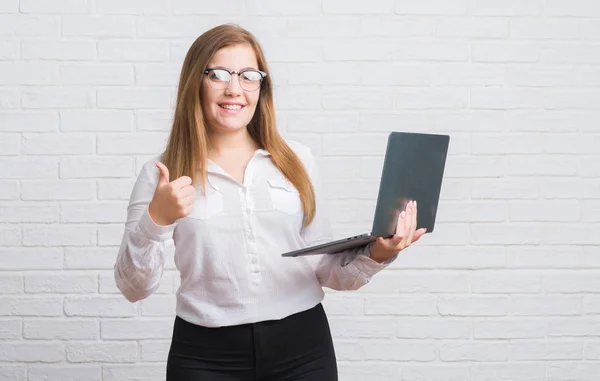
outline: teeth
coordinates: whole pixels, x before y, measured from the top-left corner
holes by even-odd
[[[240,105],[220,105],[220,107],[225,109],[232,110],[237,110],[241,109],[242,106]]]

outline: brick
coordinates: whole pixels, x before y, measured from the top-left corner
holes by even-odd
[[[170,106],[170,93],[168,89],[148,88],[144,89],[137,87],[136,88],[124,87],[120,88],[116,87],[102,88],[97,89],[98,105],[99,108],[134,109],[141,108],[149,108],[168,109]]]
[[[324,0],[322,4],[322,12],[325,14],[354,14],[363,16],[370,15],[393,14],[395,9],[394,0],[377,0],[366,3],[360,0],[353,0],[349,1],[339,0]]]
[[[135,84],[142,86],[170,86],[175,87],[178,85],[181,69],[179,65],[167,64],[152,64],[144,63],[144,64],[135,64]]]
[[[62,299],[56,296],[34,297],[0,297],[0,316],[22,316],[41,317],[46,316],[50,317],[55,316],[60,316],[62,307]]]
[[[550,273],[543,276],[543,286],[542,291],[549,293],[596,293],[600,287],[600,281],[597,277],[599,273],[595,271],[583,272],[568,272],[566,270],[559,274]]]
[[[566,177],[542,178],[540,187],[541,191],[541,197],[549,199],[571,199],[575,198],[580,199],[595,199],[600,198],[600,181],[597,179],[587,178],[575,179]]]
[[[12,134],[0,133],[0,155],[19,155],[21,150],[21,136],[17,134]]]
[[[0,319],[0,340],[17,340],[21,338],[22,327],[21,320],[11,319],[5,320],[7,319]],[[0,375],[2,374],[0,370]]]
[[[29,248],[17,247],[13,248],[7,247],[0,247],[0,267],[4,270],[31,270],[54,269],[61,269],[63,265],[62,249],[58,248],[44,247]],[[2,230],[0,230],[0,244],[7,245],[11,242],[7,241],[2,242]],[[20,232],[13,231],[12,234],[16,234],[20,242]],[[14,242],[15,246],[17,242]]]
[[[108,64],[71,63],[70,63],[68,64],[61,64],[59,67],[58,78],[60,82],[66,85],[134,85],[134,69],[131,65]]]
[[[600,343],[594,340],[595,341],[590,341],[584,342],[583,347],[583,358],[587,360],[597,360],[600,356]],[[572,341],[570,348],[574,348],[577,343]],[[578,354],[581,356],[581,350]],[[581,359],[581,357],[577,357],[576,359]],[[574,349],[570,350],[574,353]]]
[[[72,364],[67,365],[30,365],[28,372],[29,377],[28,381],[101,381],[101,365],[84,365],[84,366]]]
[[[64,311],[67,316],[102,317],[132,317],[137,315],[138,308],[137,304],[133,304],[129,302],[121,296],[116,297],[108,296],[66,296],[64,303]]]
[[[56,131],[58,128],[58,117],[53,113],[33,113],[21,112],[19,113],[0,113],[0,124],[2,127],[2,132],[47,132]]]
[[[155,339],[166,339],[171,337],[172,333],[173,319],[168,319],[164,318],[160,319],[155,318],[151,319],[136,319],[108,320],[101,320],[101,338],[104,340],[132,340]]]
[[[471,288],[471,292],[479,294],[502,294],[539,293],[542,288],[542,274],[534,271],[514,270],[482,270],[471,273],[469,279]]]
[[[97,141],[98,153],[102,155],[123,154],[146,154],[153,155],[161,153],[165,148],[168,136],[164,133],[142,133],[124,134],[104,134],[98,137]]]
[[[115,248],[72,248],[68,247],[64,249],[64,264],[66,269],[112,269],[114,266],[116,258],[116,253]]]
[[[534,134],[472,134],[470,139],[471,145],[471,154],[489,154],[493,155],[508,154],[539,154],[543,152],[543,143],[539,136]]]
[[[546,326],[538,319],[531,319],[495,318],[497,319],[483,320],[474,322],[473,334],[475,339],[531,339],[544,338],[546,335]]]
[[[6,273],[2,275],[2,283],[0,283],[0,294],[8,295],[15,294],[22,294],[24,291],[23,275],[17,274]]]
[[[503,379],[514,381],[540,381],[544,380],[546,372],[545,364],[530,363],[530,364],[507,363],[503,364],[477,364],[477,363],[472,366],[471,370],[472,378],[479,381],[489,381]]]
[[[104,110],[70,110],[60,112],[60,130],[65,131],[107,132],[128,132],[133,130],[133,124],[134,116],[132,112],[128,111]]]
[[[24,319],[23,335],[25,339],[52,340],[94,340],[98,338],[99,334],[99,326],[98,322],[92,320],[58,319],[32,319]]]
[[[274,0],[248,0],[246,6],[248,15],[268,15],[272,16],[291,15],[307,15],[320,14],[322,9],[321,1],[313,0],[309,0],[301,2],[286,4],[285,5],[278,1]]]
[[[63,39],[59,40],[49,39],[23,39],[21,48],[23,59],[42,60],[92,60],[96,58],[96,43],[93,41],[84,41],[72,39]]]
[[[550,132],[554,133],[565,132],[573,132],[578,130],[580,125],[585,125],[590,116],[572,112],[568,112],[551,110],[537,111],[529,110],[525,111],[521,110],[510,110],[507,122],[511,131],[528,132]]]
[[[59,18],[46,15],[25,16],[19,15],[1,14],[0,17],[0,35],[7,36],[42,36],[46,38],[50,36],[58,36],[60,29]]]
[[[108,364],[102,367],[102,381],[119,381],[138,378],[149,381],[160,381],[164,380],[165,368],[164,364],[151,364],[113,365]]]
[[[127,16],[105,16],[92,15],[88,16],[62,16],[61,32],[63,36],[78,37],[134,37],[136,29],[136,21],[133,17]]]
[[[0,343],[0,361],[21,362],[30,362],[53,363],[64,361],[65,357],[64,348],[64,344],[60,342],[41,342],[4,342]]]
[[[38,273],[29,273],[25,275],[25,291],[28,293],[45,293],[56,294],[67,293],[71,294],[76,293],[94,293],[98,290],[97,275],[93,273],[76,273],[72,272],[54,273],[47,273],[42,272]]]
[[[124,342],[120,343],[112,342],[86,343],[68,343],[66,347],[66,352],[67,360],[72,363],[132,363],[136,362],[137,358],[138,347],[136,342]]]
[[[582,302],[580,296],[557,296],[553,295],[547,296],[511,296],[511,314],[517,316],[545,316],[550,315],[573,316],[581,314],[582,308]]]
[[[479,156],[459,156],[447,161],[444,176],[447,178],[485,178],[504,177],[506,170],[505,158],[500,156],[495,157],[489,156],[485,157]]]
[[[170,56],[169,45],[168,41],[148,40],[137,40],[115,39],[103,40],[98,41],[97,55],[99,60],[104,61],[133,62],[161,62],[168,61]],[[130,5],[130,2],[125,3]]]
[[[529,42],[516,42],[494,41],[478,42],[471,42],[471,57],[473,62],[531,63],[540,61],[541,56],[541,49],[538,44]]]
[[[83,178],[118,178],[129,177],[133,175],[133,159],[126,157],[104,157],[98,156],[96,157],[68,157],[61,160],[60,167],[60,177],[64,179]]]
[[[439,206],[436,217],[436,221],[445,222],[501,222],[506,221],[508,213],[506,203],[501,201],[485,201],[483,202],[471,201],[469,202],[446,202]]]
[[[479,64],[447,63],[445,64],[436,64],[433,68],[433,75],[432,84],[440,86],[500,86],[506,84],[506,69],[495,64]]]
[[[95,104],[95,96],[93,91],[84,88],[60,86],[62,87],[50,87],[42,88],[42,87],[27,89],[23,91],[22,100],[22,107],[28,109],[47,109],[88,108]]]
[[[382,338],[392,338],[394,335],[395,327],[391,318],[385,317],[369,317],[368,321],[363,318],[345,318],[334,316],[329,318],[333,337],[343,338],[368,338],[373,339]]]
[[[396,336],[399,338],[410,339],[469,339],[472,335],[472,322],[464,319],[459,320],[451,318],[426,318],[422,317],[416,318],[403,318],[397,320]]]
[[[423,316],[428,316],[437,315],[438,311],[436,297],[408,297],[372,296],[365,297],[365,315],[390,315]]]
[[[121,222],[126,219],[126,214],[127,204],[125,203],[104,202],[104,203],[93,204],[85,203],[71,203],[62,205],[60,215],[61,223],[112,223]]]
[[[31,201],[64,201],[91,200],[94,196],[94,183],[90,181],[72,180],[44,181],[27,181],[23,180],[21,184],[21,199]]]
[[[540,55],[541,62],[546,65],[560,65],[583,64],[587,64],[594,65],[600,63],[600,44],[585,44],[573,42],[567,42],[561,43],[557,42],[545,47],[541,52]]]
[[[575,341],[552,340],[546,341],[526,341],[516,340],[510,342],[510,361],[539,361],[578,360],[582,360],[582,343]]]
[[[454,342],[441,344],[439,348],[439,354],[441,361],[448,362],[464,362],[468,361],[485,362],[504,362],[508,361],[509,355],[509,344],[506,342]]]
[[[0,223],[54,223],[58,222],[58,206],[54,205],[30,205],[28,206],[0,206]]]
[[[26,155],[65,155],[94,154],[94,136],[90,135],[58,134],[45,134],[23,134],[22,139],[22,152]]]
[[[435,27],[435,22],[431,19],[423,17],[401,16],[393,16],[391,17],[381,16],[375,17],[362,17],[360,20],[360,34],[365,37],[391,37],[395,38],[404,37],[429,37],[434,35]],[[440,7],[448,3],[440,3]],[[339,36],[342,37],[355,37],[353,36]],[[349,22],[343,23],[348,24]]]
[[[375,133],[378,132],[389,132],[397,130],[397,126],[403,125],[403,131],[423,132],[431,130],[434,123],[431,113],[425,113],[418,111],[411,111],[394,113],[385,112],[367,113],[362,113],[358,115],[359,123],[359,131]]]
[[[41,179],[48,178],[57,178],[58,158],[21,157],[16,157],[4,158],[0,157],[0,178],[7,179],[16,179],[37,178]]]
[[[597,317],[582,317],[572,318],[561,317],[559,318],[553,318],[547,322],[547,335],[549,338],[560,337],[579,337],[594,336],[594,332],[596,332],[600,323]]]
[[[23,229],[23,246],[89,246],[95,244],[95,235],[96,229],[92,227],[82,226],[58,225],[45,226],[40,225],[36,226],[28,226]]]
[[[364,298],[360,296],[351,296],[337,295],[331,294],[326,296],[326,298],[323,302],[324,309],[328,315],[342,315],[340,316],[348,315],[359,316],[364,315]]]
[[[537,269],[542,268],[558,269],[563,268],[597,268],[598,264],[595,258],[595,248],[592,246],[560,246],[554,245],[552,246],[516,246],[507,248],[507,266],[515,268]]]
[[[52,3],[52,5],[45,1],[41,0],[21,0],[19,9],[21,13],[50,14],[81,14],[88,13],[90,9],[90,5],[88,0],[59,0]]]
[[[542,12],[543,0],[507,0],[499,3],[493,0],[471,0],[469,12],[474,15],[495,16],[539,16]]]
[[[137,131],[146,131],[165,132],[170,131],[172,126],[173,116],[172,112],[162,111],[148,111],[142,110],[136,113],[136,118],[135,125]]]
[[[532,221],[551,222],[555,221],[572,222],[580,221],[581,210],[579,202],[575,201],[570,201],[554,200],[552,201],[509,201],[509,212],[511,221],[517,221],[528,222]],[[557,213],[558,209],[562,212]]]
[[[434,363],[436,364],[416,364],[410,363],[402,367],[402,377],[407,380],[414,381],[442,381],[440,380],[449,381],[455,381],[466,380],[470,378],[470,367],[466,365],[444,364]]]
[[[499,110],[530,109],[534,109],[541,108],[543,101],[543,94],[540,90],[529,88],[472,88],[470,94],[471,107],[476,109]]]
[[[453,17],[451,18],[440,18],[436,24],[435,29],[436,36],[449,37],[487,38],[504,38],[508,36],[509,28],[509,24],[507,20],[498,18],[478,17]]]
[[[561,157],[557,155],[547,157],[541,156],[537,157],[531,156],[513,156],[507,157],[506,165],[507,174],[510,176],[569,176],[577,174],[577,162],[574,158],[566,157]]]
[[[567,362],[554,362],[548,365],[546,372],[548,379],[555,380],[562,380],[575,379],[583,381],[593,381],[600,370],[600,365],[593,363],[588,363],[565,361]]]
[[[515,223],[509,224],[505,223],[501,224],[494,224],[476,223],[470,225],[471,229],[470,228],[471,243],[475,245],[488,245],[499,244],[510,245],[537,244],[542,242],[542,229],[536,226],[529,224],[519,224]]]
[[[567,87],[581,84],[581,76],[580,74],[567,69],[545,69],[515,66],[507,68],[506,81],[510,86],[537,87]]]
[[[98,246],[116,246],[120,245],[122,239],[124,228],[123,223],[113,225],[105,225],[98,228]]]
[[[361,36],[361,21],[368,19],[365,17],[357,17],[354,15],[336,15],[331,14],[326,17],[308,15],[301,17],[293,17],[285,19],[278,17],[252,17],[248,24],[249,29],[262,41],[263,38],[267,38],[281,29],[283,34],[292,38],[321,38],[324,34],[330,38],[335,37],[342,38],[357,37]],[[379,15],[376,19],[380,19]]]
[[[13,226],[9,227],[0,227],[0,245],[5,246],[16,246],[21,243],[22,235],[21,228]],[[0,251],[4,256],[7,255]],[[11,249],[6,249],[9,250]]]
[[[586,17],[596,17],[600,16],[600,10],[597,5],[599,4],[593,0],[576,0],[566,3],[559,0],[547,0],[544,9],[544,14],[548,16],[571,17],[577,16]]]
[[[466,14],[468,7],[468,0],[428,0],[416,2],[409,0],[397,0],[395,11],[398,14],[430,15],[455,15]]]
[[[171,17],[167,16],[161,17],[156,16],[140,18],[137,23],[137,27],[136,36],[143,38],[158,38],[162,39],[177,38],[186,38],[191,39],[188,43],[182,44],[186,52],[195,38],[212,26],[210,18],[194,15],[196,16],[185,16]]]
[[[19,198],[19,183],[15,181],[3,181],[0,185],[0,200],[15,200]]]
[[[507,316],[510,308],[510,299],[506,297],[486,296],[443,296],[438,299],[438,311],[441,316],[467,316],[471,317],[476,316]]]
[[[0,12],[3,13],[18,13],[19,9],[19,1],[17,0],[6,0],[1,4],[0,5]]]
[[[0,365],[0,379],[6,380],[17,381],[27,381],[27,367],[24,365]]]
[[[109,179],[102,179],[97,181],[97,196],[98,200],[123,200],[128,201],[130,197],[135,181],[135,179],[117,179],[113,180]]]
[[[207,7],[205,4],[191,0],[174,0],[173,5],[173,14],[178,15],[213,15],[226,16],[241,15],[245,13],[245,8],[246,2],[243,0],[227,0],[220,3],[219,6],[213,7]]]
[[[165,361],[167,358],[171,343],[171,340],[141,340],[139,342],[140,360],[144,362],[158,362]]]
[[[597,109],[598,100],[600,96],[600,91],[595,89],[546,89],[543,95],[543,104],[545,108],[554,109],[593,110]]]
[[[159,15],[168,14],[172,9],[171,1],[167,0],[132,0],[125,2],[117,0],[97,0],[96,11],[98,14],[121,15],[148,15],[157,14]]]
[[[36,85],[40,86],[53,84],[55,79],[54,74],[55,68],[53,63],[42,63],[38,62],[34,63],[25,62],[13,63],[6,63],[0,62],[0,80],[5,85]]]

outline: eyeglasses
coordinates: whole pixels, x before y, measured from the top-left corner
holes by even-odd
[[[208,76],[209,84],[213,89],[220,90],[226,89],[229,85],[233,74],[237,74],[240,86],[246,91],[254,91],[258,89],[262,82],[263,78],[265,78],[267,74],[262,71],[251,69],[245,69],[238,72],[223,68],[208,68],[203,72]]]

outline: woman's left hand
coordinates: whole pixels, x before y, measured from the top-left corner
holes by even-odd
[[[405,249],[418,240],[426,232],[425,228],[416,230],[417,222],[417,201],[409,201],[404,211],[399,214],[395,235],[390,238],[384,238],[380,237],[369,245],[370,258],[378,262],[383,262],[391,258],[401,251]]]

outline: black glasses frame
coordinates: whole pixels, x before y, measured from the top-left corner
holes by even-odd
[[[241,87],[246,91],[255,91],[259,89],[262,84],[263,79],[267,76],[267,73],[256,69],[244,69],[237,72],[226,68],[219,67],[217,68],[207,68],[204,70],[204,74],[207,75],[212,71],[217,70],[221,70],[225,71],[229,73],[232,78],[234,74],[238,74],[238,81]],[[256,89],[250,90],[246,90],[242,84],[241,75],[246,72],[250,72],[250,71],[254,72],[258,72],[261,76],[259,85]],[[229,85],[230,79],[224,89]],[[210,85],[210,80],[209,83]]]

